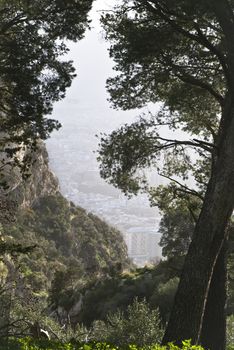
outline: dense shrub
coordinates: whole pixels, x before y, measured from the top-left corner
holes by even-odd
[[[156,344],[149,346],[145,346],[139,347],[133,344],[131,345],[126,345],[119,347],[118,346],[106,343],[102,343],[98,342],[78,344],[78,343],[74,344],[70,343],[62,343],[51,341],[44,341],[34,340],[30,338],[24,338],[16,340],[11,340],[8,345],[6,343],[4,346],[2,342],[0,345],[0,350],[123,350],[183,350],[203,350],[202,346],[191,345],[190,341],[184,341],[182,347],[178,347],[172,343],[170,343],[166,346],[161,346]]]
[[[153,344],[160,343],[164,331],[162,330],[159,312],[157,309],[152,310],[144,299],[142,302],[135,299],[133,304],[129,305],[125,313],[120,310],[114,313],[108,315],[106,322],[100,321],[95,322],[92,337],[97,340],[105,341],[121,346],[125,344],[135,344],[139,346],[149,345]]]
[[[227,325],[226,329],[227,345],[228,347],[234,349],[234,315],[230,315],[232,316],[227,317]]]

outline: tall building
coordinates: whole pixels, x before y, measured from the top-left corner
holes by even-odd
[[[156,233],[152,232],[145,233],[139,232],[126,232],[124,236],[128,249],[129,256],[133,259],[133,262],[140,266],[143,266],[150,262],[156,258],[161,258],[161,248],[159,247],[160,235]]]

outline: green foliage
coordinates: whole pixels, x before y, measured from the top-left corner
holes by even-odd
[[[31,2],[25,0],[19,1],[11,1],[5,0],[0,2],[0,11],[1,53],[0,57],[1,67],[1,130],[7,133],[1,140],[1,152],[8,141],[13,141],[17,144],[16,148],[7,146],[5,150],[11,159],[18,150],[21,140],[26,145],[30,144],[35,147],[34,141],[39,137],[45,139],[52,130],[59,127],[59,122],[44,117],[52,112],[52,103],[64,97],[66,89],[70,86],[72,80],[75,75],[71,61],[64,61],[60,58],[69,52],[64,39],[75,41],[81,39],[88,24],[87,14],[91,8],[92,0],[86,1],[79,0],[59,1],[38,0]]]
[[[106,35],[106,39],[111,42],[110,54],[114,59],[116,63],[115,69],[119,72],[115,77],[108,80],[107,85],[113,104],[124,109],[140,107],[148,102],[164,101],[172,117],[177,117],[175,120],[181,123],[185,121],[185,126],[199,130],[199,120],[201,124],[200,130],[204,133],[204,118],[211,122],[211,126],[216,124],[217,118],[216,114],[220,107],[209,88],[208,80],[217,94],[221,92],[225,82],[219,59],[211,48],[211,44],[215,46],[222,40],[218,33],[218,28],[217,20],[213,18],[211,22],[212,13],[206,3],[201,0],[196,2],[196,7],[191,3],[187,4],[183,1],[179,1],[175,4],[168,0],[166,2],[160,1],[156,3],[149,1],[122,1],[115,7],[114,11],[103,16],[102,20]],[[217,75],[210,76],[211,71],[215,71],[217,68]],[[215,28],[209,23],[216,22]],[[192,109],[195,120],[192,121]],[[208,33],[209,24],[212,27]],[[195,34],[200,30],[200,36]],[[199,111],[198,106],[204,107]],[[206,33],[203,38],[201,33]],[[205,116],[201,113],[206,112]]]
[[[160,123],[157,116],[142,117],[136,122],[130,125],[125,125],[108,135],[101,136],[99,146],[99,153],[98,160],[100,163],[100,174],[107,182],[119,188],[127,195],[135,195],[141,191],[145,192],[149,195],[152,205],[156,205],[163,211],[166,202],[174,204],[179,197],[188,200],[188,206],[193,206],[194,198],[197,202],[197,206],[200,207],[203,199],[203,195],[210,172],[211,160],[210,149],[203,145],[189,140],[183,140],[179,141],[172,138],[164,138],[160,136]],[[167,179],[168,184],[157,188],[151,187],[146,175],[145,169],[155,170],[161,176]],[[192,176],[197,187],[190,188],[187,182]],[[194,146],[194,153],[190,152]]]
[[[32,252],[36,247],[36,245],[30,246],[25,247],[20,244],[8,243],[3,241],[1,242],[0,243],[0,256],[4,254],[9,254],[12,256],[19,254],[26,254]]]
[[[127,249],[122,236],[119,231],[111,227],[94,215],[87,214],[85,210],[70,203],[59,194],[38,199],[32,208],[20,209],[14,222],[4,226],[2,230],[4,241],[2,245],[3,253],[9,252],[14,253],[14,262],[12,262],[12,268],[16,277],[14,286],[11,286],[16,303],[11,303],[11,319],[17,320],[23,318],[22,322],[18,326],[25,335],[29,333],[23,331],[26,319],[32,324],[37,320],[42,326],[49,323],[47,316],[48,312],[56,311],[60,306],[62,313],[59,317],[53,316],[62,324],[70,325],[70,311],[82,298],[85,289],[106,277],[117,276],[124,268],[129,266],[129,261],[127,255]],[[60,334],[57,326],[53,324],[48,327],[53,328],[55,333]],[[60,333],[63,340],[68,331],[66,327],[66,333]],[[15,254],[16,248],[19,252],[25,254]],[[34,249],[22,248],[34,246]],[[73,324],[77,324],[78,320],[73,320]],[[49,302],[50,311],[47,310]]]
[[[182,256],[186,255],[192,236],[195,224],[193,219],[187,209],[180,206],[175,207],[170,210],[165,210],[162,218],[160,222],[159,231],[161,235],[160,243],[159,244],[162,248],[162,255],[168,258],[172,258],[175,256]]]
[[[99,156],[101,174],[103,178],[121,189],[126,193],[135,194],[141,190],[146,191],[150,194],[153,204],[158,204],[158,200],[162,193],[152,191],[143,176],[141,170],[148,167],[155,167],[159,174],[171,181],[167,188],[167,195],[188,197],[197,196],[202,200],[202,194],[206,187],[207,180],[210,175],[213,144],[218,128],[219,117],[225,85],[224,73],[217,47],[224,49],[222,45],[218,46],[222,40],[218,29],[212,25],[209,30],[210,7],[205,3],[199,0],[199,8],[186,6],[184,1],[177,2],[176,6],[169,0],[156,2],[146,1],[121,1],[112,12],[103,15],[102,21],[106,34],[106,39],[111,43],[110,54],[116,64],[115,68],[118,73],[114,78],[108,79],[107,86],[112,104],[117,108],[130,109],[142,106],[149,102],[161,102],[161,110],[157,113],[142,117],[136,122],[131,125],[125,125],[108,136],[102,136],[100,142]],[[179,129],[187,132],[185,138],[165,137],[165,127],[174,131]],[[193,175],[197,189],[191,190],[186,182]],[[204,12],[202,18],[198,15],[202,7]],[[192,135],[191,139],[186,138],[188,134]],[[217,74],[209,74],[214,70]]]
[[[233,41],[230,36],[231,31],[226,29],[226,20],[231,20],[233,9],[233,1],[229,3],[229,11],[224,10],[225,6],[222,2],[214,1],[211,7],[209,1],[182,1],[160,0],[128,1],[122,0],[113,11],[103,15],[102,20],[107,40],[111,43],[110,54],[115,62],[116,76],[107,80],[107,88],[110,94],[110,100],[115,108],[132,109],[158,102],[158,112],[140,119],[132,125],[125,125],[108,136],[101,136],[99,152],[101,176],[129,195],[143,191],[148,194],[152,205],[157,205],[164,215],[161,228],[164,235],[161,242],[166,256],[180,258],[187,252],[195,222],[202,207],[202,214],[196,227],[195,243],[191,246],[184,270],[172,314],[164,340],[183,339],[187,331],[193,339],[198,339],[202,317],[197,310],[202,310],[204,297],[202,283],[208,275],[205,269],[211,273],[211,260],[209,255],[212,238],[218,231],[217,225],[208,222],[217,219],[218,214],[209,209],[216,200],[211,199],[215,191],[219,175],[221,184],[223,171],[220,160],[227,152],[219,152],[230,127],[222,128],[229,116],[229,89],[228,76],[232,76],[228,61],[232,63],[232,55],[227,43]],[[148,168],[166,179],[166,185],[153,188],[144,176]],[[194,270],[193,265],[196,260],[197,267],[202,260],[204,278],[200,276],[200,281]],[[225,221],[221,213],[227,204],[223,204],[220,190],[220,223]],[[201,305],[192,307],[195,290],[201,296],[195,300]],[[220,226],[219,234],[224,234],[224,226]],[[203,240],[205,231],[209,232],[207,240]],[[205,192],[210,201],[203,202]],[[212,184],[206,193],[209,178]],[[182,213],[179,201],[184,202]],[[193,206],[195,197],[198,206]],[[226,164],[226,171],[232,162]],[[194,222],[187,215],[188,211]],[[206,222],[208,229],[203,229]],[[172,287],[177,284],[175,279]],[[167,212],[168,207],[173,210]],[[194,313],[197,317],[190,317]],[[228,185],[224,188],[229,191]]]
[[[232,316],[227,317],[227,325],[226,329],[227,345],[228,349],[230,349],[231,350],[234,346],[234,315],[230,315]]]
[[[57,269],[65,281],[66,274],[70,282],[65,285],[68,287],[75,283],[71,280],[78,280],[84,273],[88,273],[88,275],[112,273],[113,267],[121,263],[120,270],[128,265],[127,250],[120,232],[110,227],[96,216],[86,213],[86,211],[70,203],[59,194],[58,195],[45,197],[37,201],[33,208],[26,209],[19,212],[15,223],[4,227],[4,233],[5,239],[16,242],[20,241],[23,246],[37,245],[31,254],[25,255],[19,258],[22,271],[31,286],[36,292],[40,292],[41,288],[47,291]],[[39,289],[36,286],[36,280],[39,276],[38,273],[47,280],[44,284],[38,283],[41,285]]]
[[[98,323],[94,324],[93,339],[98,340],[104,340],[111,343],[116,344],[119,346],[123,346],[127,344],[135,344],[138,346],[143,346],[155,344],[160,342],[163,332],[161,327],[160,318],[158,310],[151,310],[145,300],[139,302],[136,298],[132,304],[128,306],[126,312],[119,310],[112,314],[108,314],[106,322]]]
[[[198,201],[194,200],[187,201],[179,198],[172,203],[168,198],[164,199],[162,206],[164,213],[160,223],[159,231],[161,234],[160,244],[163,249],[162,250],[163,256],[172,261],[173,261],[174,269],[177,270],[177,276],[180,276],[180,272],[182,269],[182,265],[191,240],[196,218],[200,210]],[[234,229],[233,222],[231,222],[228,229],[229,231],[228,250],[227,255],[227,276],[228,280],[227,297],[227,307],[226,311],[227,315],[232,315],[234,312],[234,286],[233,281],[234,259]],[[167,312],[164,308],[160,309],[163,315],[169,314],[172,304],[172,300],[170,300],[174,293],[169,293],[170,295],[168,303],[162,303],[167,307]],[[155,302],[160,306],[160,291],[156,296]],[[176,291],[178,280],[172,288]],[[163,293],[163,298],[166,297],[167,292]],[[165,284],[173,283],[173,279]]]
[[[156,305],[158,306],[160,310],[160,314],[162,315],[162,320],[165,325],[166,321],[168,321],[173,304],[174,300],[174,298],[178,285],[179,281],[179,277],[175,277],[170,279],[165,283],[159,283],[152,296],[150,300],[151,305]]]
[[[83,289],[83,295],[84,295],[82,307],[79,316],[79,322],[83,323],[87,326],[90,327],[94,321],[99,320],[105,321],[108,314],[114,314],[119,308],[123,313],[130,303],[131,305],[136,297],[141,302],[144,298],[149,304],[151,309],[155,309],[159,308],[160,315],[164,325],[166,324],[176,289],[178,281],[177,277],[180,275],[182,263],[170,259],[169,261],[160,262],[157,266],[149,268],[144,268],[133,270],[129,272],[125,272],[113,278],[103,279],[97,283],[88,286]],[[175,266],[180,267],[175,269]]]
[[[1,344],[0,347],[1,350],[9,350],[7,349],[16,350],[122,350],[120,349],[127,350],[203,350],[202,346],[196,345],[192,345],[190,341],[183,341],[181,347],[177,346],[170,342],[167,346],[161,346],[157,344],[151,345],[139,346],[132,344],[121,346],[110,344],[105,342],[81,343],[64,343],[53,341],[33,340],[29,338],[22,338],[18,340],[12,338],[8,345]]]

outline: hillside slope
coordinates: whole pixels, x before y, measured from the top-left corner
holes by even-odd
[[[34,295],[46,300],[51,289],[59,283],[59,291],[65,283],[67,303],[72,307],[72,302],[69,298],[69,288],[78,287],[82,288],[91,281],[98,280],[118,273],[130,265],[127,253],[127,247],[120,232],[107,224],[96,216],[75,205],[64,198],[59,191],[58,181],[49,168],[47,150],[41,141],[37,150],[32,156],[32,164],[29,169],[30,176],[25,180],[17,169],[8,169],[5,175],[9,188],[1,193],[1,198],[12,204],[11,211],[8,216],[14,216],[14,220],[0,220],[3,225],[2,237],[5,241],[26,246],[35,246],[33,250],[27,254],[19,255],[16,260],[20,276],[20,284]],[[12,208],[15,208],[13,213]]]

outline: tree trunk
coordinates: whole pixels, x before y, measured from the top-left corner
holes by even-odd
[[[226,257],[227,251],[227,243],[225,242],[215,265],[209,290],[208,297],[203,320],[200,343],[205,349],[216,350],[224,350],[226,346],[226,308],[225,310],[226,303],[227,281]]]
[[[204,314],[211,280],[215,265],[225,239],[226,228],[233,210],[234,196],[234,106],[234,97],[229,96],[225,101],[219,135],[220,135],[216,156],[210,180],[207,189],[203,205],[185,261],[181,277],[170,318],[163,340],[163,344],[174,341],[179,345],[183,339],[191,339],[194,344],[199,342]]]

